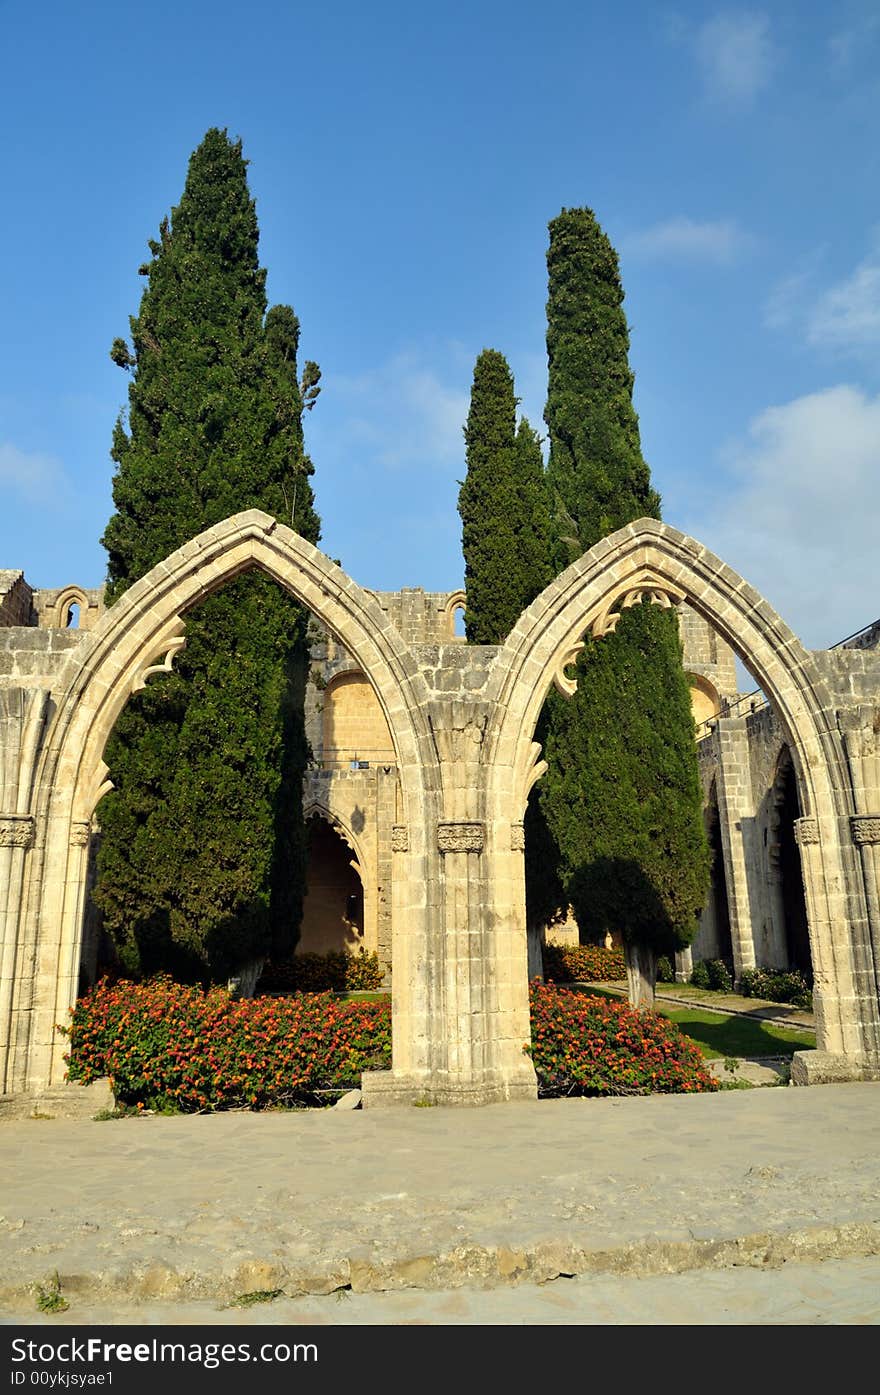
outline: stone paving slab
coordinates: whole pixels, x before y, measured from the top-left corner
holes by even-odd
[[[345,1291],[326,1296],[280,1297],[247,1307],[225,1306],[215,1301],[158,1300],[147,1304],[98,1302],[76,1297],[64,1314],[0,1317],[0,1325],[61,1327],[98,1325],[263,1327],[418,1326],[575,1325],[606,1326],[629,1325],[685,1326],[764,1325],[880,1325],[880,1256],[813,1263],[789,1263],[773,1269],[738,1268],[639,1278],[588,1275],[536,1284],[507,1285],[492,1289],[418,1290],[359,1294]]]
[[[880,1083],[858,1083],[802,1089],[728,1091],[713,1095],[515,1103],[472,1110],[404,1109],[135,1118],[102,1122],[36,1119],[0,1121],[3,1179],[0,1188],[0,1301],[8,1314],[33,1312],[31,1285],[58,1271],[65,1294],[79,1302],[182,1299],[226,1301],[248,1291],[280,1288],[288,1295],[416,1289],[450,1290],[549,1281],[562,1274],[643,1276],[880,1255]]]

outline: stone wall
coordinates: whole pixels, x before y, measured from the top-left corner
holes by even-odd
[[[78,630],[47,630],[28,626],[0,628],[0,687],[27,686],[52,687],[72,651],[76,650],[82,637]]]
[[[11,626],[26,626],[34,623],[33,608],[33,591],[25,580],[22,572],[13,570],[0,570],[0,627]]]

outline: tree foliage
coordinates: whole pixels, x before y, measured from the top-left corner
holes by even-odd
[[[301,710],[307,660],[305,611],[265,576],[250,572],[223,587],[187,615],[187,643],[171,675],[155,678],[123,711],[105,754],[115,788],[99,807],[102,832],[96,900],[128,970],[163,968],[201,978],[220,977],[266,954],[291,948],[301,915],[306,847],[301,804],[301,776],[307,755]],[[150,245],[151,259],[139,269],[147,279],[138,314],[130,320],[131,345],[116,339],[110,356],[131,375],[127,418],[116,423],[112,446],[115,511],[104,534],[111,602],[167,554],[204,529],[241,510],[259,506],[316,542],[319,532],[302,432],[303,393],[310,407],[318,392],[319,369],[311,362],[298,380],[299,321],[287,305],[266,310],[265,271],[259,266],[256,209],[248,189],[241,144],[212,128],[192,156],[183,196]]]
[[[504,355],[488,348],[477,359],[465,432],[467,472],[458,500],[462,522],[466,593],[465,628],[469,643],[502,644],[521,613],[553,578],[549,496],[540,440],[524,416],[517,427],[514,380]],[[526,924],[536,930],[559,916],[566,901],[557,868],[558,855],[534,790],[525,813],[526,847]]]
[[[543,460],[539,440],[524,417],[517,428],[514,382],[506,357],[494,349],[484,349],[476,361],[468,417],[465,429],[467,472],[459,493],[467,600],[465,616],[466,637],[470,643],[501,644],[524,609],[553,577],[548,554],[549,513]]]
[[[563,881],[584,938],[597,939],[607,930],[622,932],[631,966],[637,963],[653,994],[654,957],[691,941],[708,882],[708,853],[703,827],[690,700],[675,615],[645,602],[624,611],[613,635],[587,642],[577,665],[578,691],[570,701],[551,693],[542,724],[548,770],[540,785],[540,803],[561,855]],[[557,566],[564,566],[610,532],[640,516],[659,517],[659,502],[642,455],[628,358],[629,338],[616,253],[589,208],[565,210],[550,224],[548,326],[549,382],[545,417],[550,433],[548,477],[552,495]]]

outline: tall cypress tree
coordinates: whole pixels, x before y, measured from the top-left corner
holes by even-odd
[[[546,707],[546,772],[540,787],[541,805],[562,856],[563,880],[582,932],[590,936],[617,929],[624,936],[631,999],[652,1003],[657,956],[691,942],[708,883],[708,852],[703,827],[690,698],[675,615],[644,602],[624,611],[614,634],[587,643],[577,666],[578,692],[569,702],[552,693]],[[550,223],[548,325],[548,396],[545,417],[550,433],[548,477],[553,497],[557,565],[561,568],[608,533],[640,516],[659,517],[659,502],[642,455],[628,358],[629,342],[617,256],[590,209],[565,210]]]
[[[496,350],[484,350],[476,361],[466,433],[467,474],[458,498],[463,531],[467,602],[465,618],[467,640],[474,643],[501,644],[523,611],[554,577],[551,553],[549,496],[540,440],[525,417],[516,426],[516,400],[512,375],[505,357]],[[530,965],[539,972],[538,931],[558,914],[565,898],[557,872],[555,849],[533,789],[526,813],[526,916],[532,947]]]
[[[295,942],[301,913],[306,849],[300,782],[306,756],[301,704],[307,663],[306,613],[267,577],[251,572],[228,584],[187,615],[187,644],[170,676],[154,679],[123,711],[105,754],[115,788],[102,803],[96,899],[128,971],[171,968],[183,976],[219,979]],[[239,510],[259,506],[315,542],[319,533],[302,434],[303,391],[310,406],[317,391],[318,369],[311,362],[298,382],[299,321],[288,306],[266,307],[265,274],[258,261],[258,226],[240,143],[212,128],[191,158],[183,196],[151,246],[139,314],[131,320],[131,346],[117,339],[110,356],[131,374],[127,426],[118,421],[113,440],[115,512],[102,539],[109,555],[108,600],[114,601],[146,571],[195,534]]]
[[[494,349],[484,349],[476,359],[465,435],[467,471],[459,493],[459,512],[461,516],[467,602],[465,614],[465,629],[468,642],[479,644],[501,644],[519,610],[520,585],[514,547],[517,495],[515,472],[516,401],[512,374],[504,356]]]
[[[548,544],[551,536],[550,496],[540,440],[527,418],[522,417],[518,425],[515,444],[515,478],[519,505],[516,521],[516,540],[518,567],[522,582],[520,610],[524,608],[553,580],[554,570]],[[518,613],[512,619],[509,630],[518,617]]]
[[[459,493],[467,602],[465,616],[466,637],[470,643],[501,644],[525,608],[553,577],[548,555],[549,508],[540,442],[524,417],[517,428],[514,382],[506,357],[494,349],[485,349],[476,361],[465,433],[467,472]]]

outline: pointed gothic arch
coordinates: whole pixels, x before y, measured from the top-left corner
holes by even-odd
[[[317,548],[260,510],[248,510],[215,525],[178,549],[132,586],[105,614],[72,654],[62,676],[54,715],[45,733],[36,773],[34,812],[35,837],[28,864],[24,933],[15,938],[32,942],[31,969],[18,977],[13,1005],[15,1060],[7,1074],[7,1088],[39,1087],[63,1076],[63,1044],[54,1030],[75,1001],[90,819],[101,797],[111,787],[103,757],[104,746],[125,703],[152,675],[169,670],[185,639],[186,611],[228,581],[254,566],[264,571],[306,607],[344,645],[373,686],[387,722],[396,756],[404,814],[412,831],[408,856],[416,860],[424,851],[424,810],[433,806],[439,786],[436,755],[425,715],[426,689],[404,642],[380,606]],[[427,930],[426,907],[405,905],[415,944]],[[411,1033],[395,1048],[406,1066]],[[403,971],[394,977],[404,993],[409,976]],[[408,1017],[409,1002],[399,1001],[396,1009]]]
[[[794,762],[803,804],[797,832],[803,865],[816,992],[818,1045],[829,1052],[859,1054],[880,1051],[880,1023],[876,987],[877,978],[863,897],[859,894],[850,824],[854,811],[844,749],[828,684],[813,656],[759,593],[700,543],[658,520],[640,519],[599,542],[550,584],[520,617],[499,655],[494,691],[495,715],[487,746],[489,799],[502,840],[520,841],[511,824],[522,820],[529,789],[545,768],[532,735],[550,684],[570,695],[575,682],[565,671],[579,653],[587,631],[600,638],[614,630],[621,609],[645,599],[667,608],[685,601],[718,631],[756,677],[780,717]],[[507,914],[521,914],[518,893]],[[514,884],[521,882],[521,869],[511,873]]]

